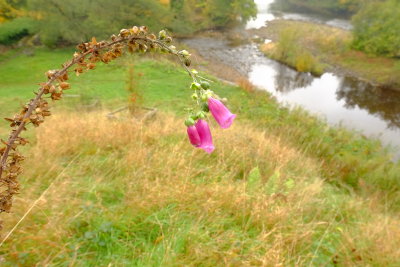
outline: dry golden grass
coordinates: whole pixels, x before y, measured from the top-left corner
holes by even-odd
[[[14,213],[4,218],[7,232],[47,187],[47,192],[2,248],[3,262],[7,266],[57,266],[158,266],[316,266],[331,265],[335,262],[342,266],[389,266],[399,262],[399,221],[375,208],[373,212],[366,203],[323,182],[319,176],[320,163],[311,160],[298,151],[284,144],[276,137],[239,121],[229,130],[220,130],[213,123],[212,130],[217,149],[212,156],[193,148],[188,143],[183,123],[170,114],[159,114],[153,121],[142,123],[128,118],[110,122],[102,113],[74,114],[56,114],[45,126],[37,130],[37,142],[28,153],[22,191],[15,202]],[[105,221],[112,223],[111,232],[97,230]],[[97,238],[88,238],[93,233]]]
[[[256,88],[256,86],[250,82],[247,78],[239,78],[236,82],[237,85],[241,88],[247,92],[254,92]]]

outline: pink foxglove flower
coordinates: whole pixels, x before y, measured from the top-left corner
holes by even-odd
[[[212,153],[215,148],[213,144],[212,139],[211,132],[209,126],[206,121],[199,119],[201,120],[198,120],[195,126],[195,127],[200,138],[200,144],[198,147],[204,150],[208,153]]]
[[[201,142],[200,139],[199,135],[195,126],[192,125],[192,126],[187,127],[187,133],[191,144],[196,147],[199,147]]]
[[[222,128],[229,128],[233,122],[233,121],[236,117],[236,115],[231,113],[227,107],[220,101],[216,99],[212,98],[208,98],[208,106],[211,113],[217,122],[221,127]]]

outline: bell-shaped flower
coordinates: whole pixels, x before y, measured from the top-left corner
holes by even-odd
[[[227,107],[220,101],[216,99],[210,97],[208,100],[208,107],[211,113],[217,122],[221,127],[222,128],[229,128],[233,122],[233,121],[236,117],[236,115],[231,113]]]
[[[212,139],[211,132],[209,126],[207,122],[201,119],[196,122],[195,127],[200,138],[200,144],[198,147],[204,150],[208,153],[212,153],[215,148],[213,144]]]
[[[187,128],[187,133],[191,144],[196,147],[199,147],[201,142],[200,139],[199,135],[195,126],[193,125],[188,127]]]

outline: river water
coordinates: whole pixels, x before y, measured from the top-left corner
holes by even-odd
[[[324,16],[317,14],[307,13],[301,13],[281,12],[278,10],[271,10],[271,6],[276,0],[254,0],[258,8],[258,14],[256,18],[248,22],[246,26],[247,29],[261,28],[261,27],[265,26],[266,22],[271,21],[277,19],[285,19],[292,20],[305,21],[324,24],[348,30],[352,29],[351,23],[347,20],[331,17]]]
[[[190,46],[196,49],[203,57],[219,61],[231,66],[248,77],[251,82],[262,90],[269,91],[282,105],[299,106],[324,119],[331,125],[340,125],[352,130],[356,130],[366,136],[380,139],[384,145],[392,145],[395,159],[400,159],[400,92],[379,88],[351,77],[342,76],[327,72],[320,77],[315,77],[307,73],[300,73],[285,65],[269,59],[260,52],[257,44],[249,44],[231,47],[227,40],[212,38],[195,38],[184,41]],[[257,18],[248,22],[246,29],[263,27],[266,22],[279,18],[304,20],[327,24],[347,29],[351,27],[350,23],[344,20],[324,19],[314,15],[310,16],[303,14],[281,13],[277,15],[271,12],[269,7],[273,0],[256,0],[259,11]]]

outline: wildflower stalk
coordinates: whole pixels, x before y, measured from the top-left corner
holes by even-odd
[[[69,83],[67,83],[69,70],[76,65],[75,73],[78,75],[86,70],[94,69],[96,62],[101,61],[107,63],[116,58],[122,55],[124,48],[128,48],[128,52],[145,52],[149,49],[158,50],[177,56],[185,69],[195,83],[197,81],[194,73],[189,70],[190,61],[186,51],[176,51],[175,47],[167,45],[171,40],[164,31],[161,31],[158,38],[153,34],[147,34],[147,27],[135,27],[129,30],[122,29],[118,36],[113,35],[110,42],[102,41],[98,43],[94,37],[91,42],[81,44],[76,47],[81,51],[75,53],[73,59],[63,64],[61,70],[52,70],[47,72],[48,79],[46,83],[42,83],[36,94],[35,98],[31,99],[23,108],[21,112],[13,117],[5,119],[11,123],[12,130],[7,141],[1,141],[5,146],[0,148],[0,212],[9,212],[12,205],[12,199],[14,194],[18,193],[19,185],[17,178],[21,172],[20,162],[25,158],[16,151],[18,145],[25,145],[28,141],[19,136],[26,129],[26,125],[31,123],[35,126],[39,126],[43,122],[45,117],[51,115],[48,107],[48,103],[43,97],[50,93],[53,100],[60,100],[64,90],[69,89]],[[59,84],[54,86],[55,81]]]

